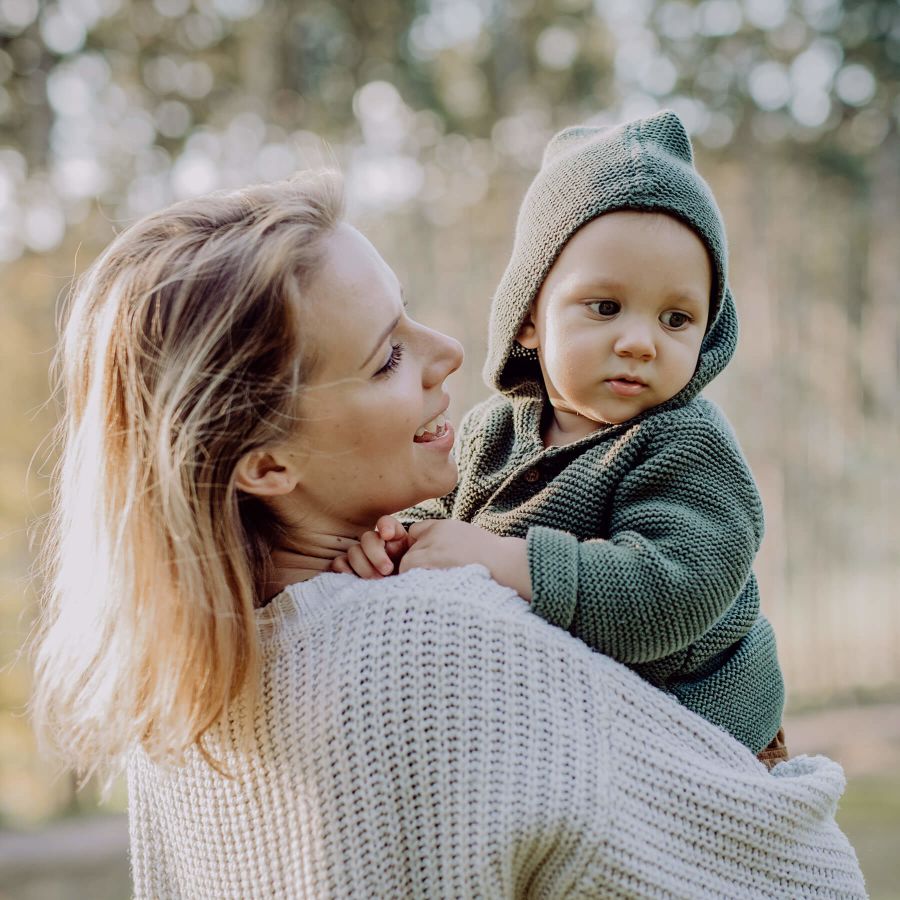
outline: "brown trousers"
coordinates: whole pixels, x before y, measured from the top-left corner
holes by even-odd
[[[783,725],[768,746],[758,753],[757,757],[770,771],[776,764],[788,759],[789,756],[785,740]]]

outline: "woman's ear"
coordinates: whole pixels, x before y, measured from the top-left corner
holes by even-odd
[[[297,485],[298,479],[292,467],[279,458],[281,454],[263,450],[255,450],[247,453],[239,461],[236,468],[235,479],[236,486],[246,493],[262,497],[282,496],[291,493]]]
[[[534,320],[533,310],[529,312],[522,324],[516,337],[516,341],[522,346],[528,349],[538,349],[539,345],[539,341]]]

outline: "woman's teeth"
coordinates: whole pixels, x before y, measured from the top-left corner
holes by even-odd
[[[444,414],[440,414],[422,426],[415,432],[414,442],[427,442],[441,437],[446,432],[447,424]]]

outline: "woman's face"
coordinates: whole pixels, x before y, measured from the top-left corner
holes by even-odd
[[[420,325],[406,315],[399,281],[377,251],[356,229],[344,224],[328,239],[324,263],[308,289],[302,317],[302,341],[312,348],[313,370],[301,401],[298,434],[289,448],[299,483],[292,496],[303,522],[337,530],[346,525],[371,528],[380,515],[396,512],[424,499],[445,494],[456,485],[458,474],[451,452],[454,436],[452,427],[440,418],[450,404],[443,381],[462,364],[463,350],[458,341]]]

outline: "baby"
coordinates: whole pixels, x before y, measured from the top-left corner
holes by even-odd
[[[736,311],[728,285],[724,224],[710,189],[694,168],[691,143],[678,116],[668,111],[614,128],[577,127],[563,131],[552,140],[520,210],[512,257],[493,301],[485,378],[498,392],[464,417],[457,443],[460,483],[451,494],[381,521],[335,568],[369,578],[417,567],[442,568],[478,562],[531,603],[532,611],[630,668],[745,744],[769,766],[787,756],[780,727],[784,693],[772,628],[760,614],[757,584],[751,568],[764,532],[759,494],[733,432],[720,410],[699,393],[728,364],[737,343]]]

